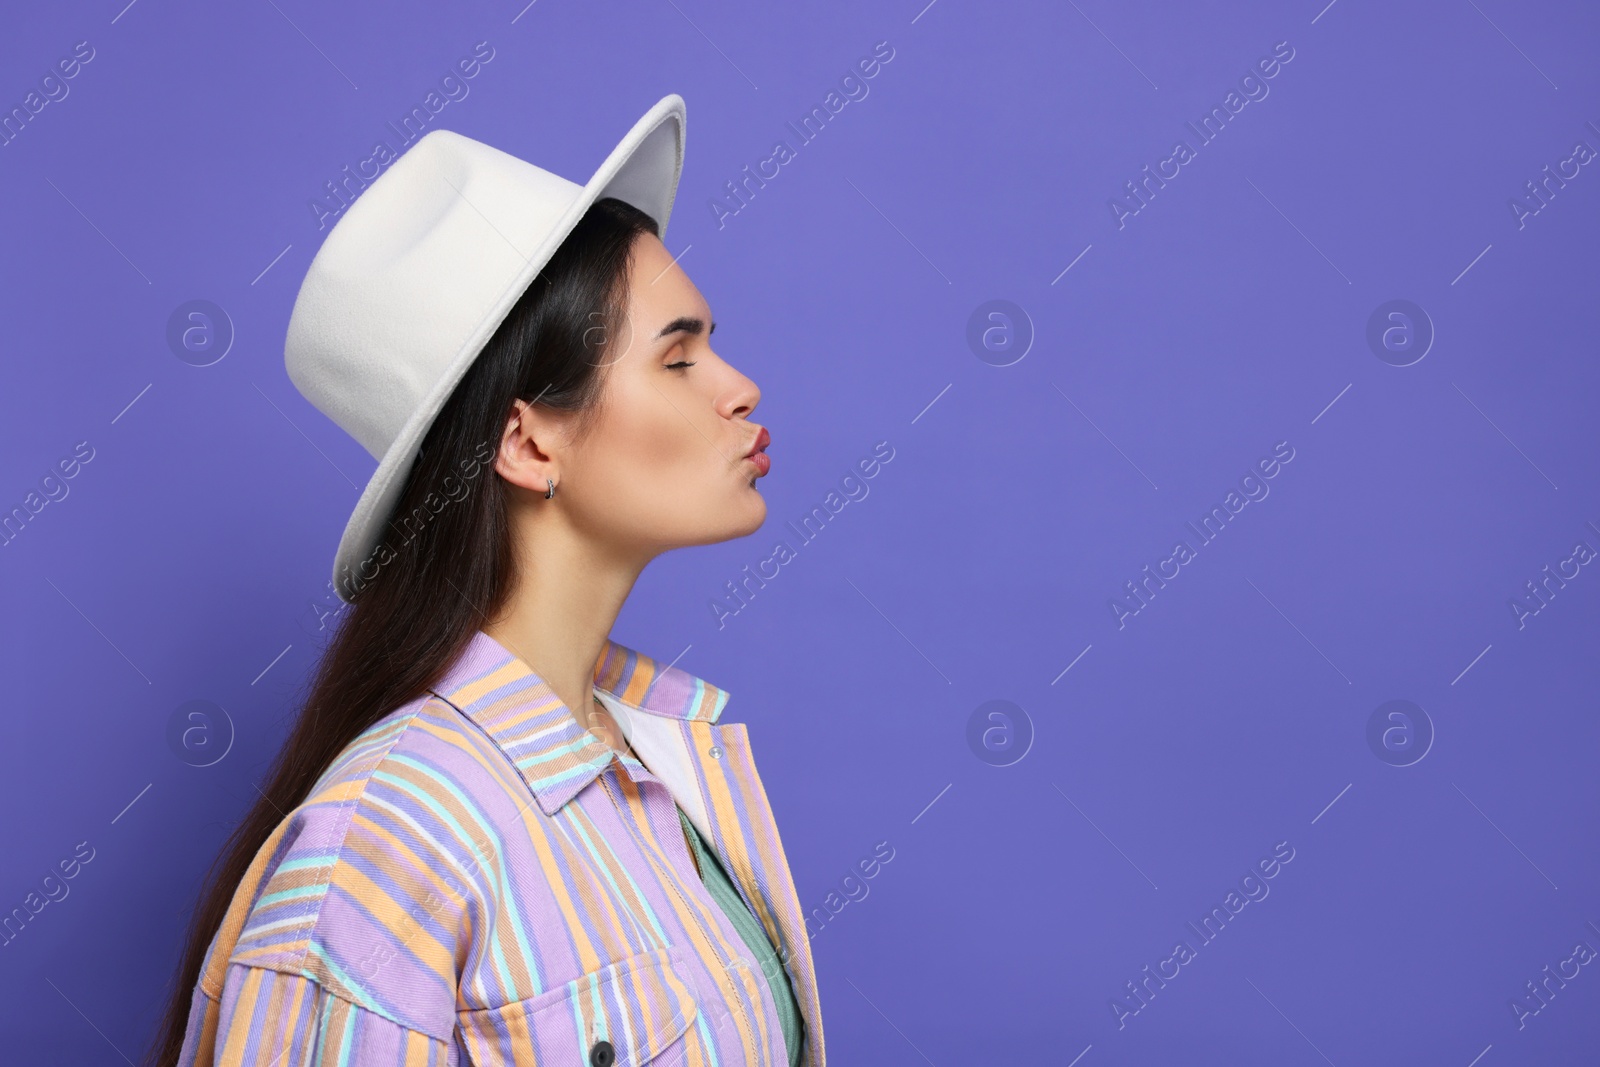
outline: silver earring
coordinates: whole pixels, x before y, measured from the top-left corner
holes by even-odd
[[[555,484],[552,479],[547,478],[548,490],[545,495],[545,499],[549,499],[553,497],[555,492]]]

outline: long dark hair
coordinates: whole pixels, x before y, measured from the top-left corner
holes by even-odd
[[[627,269],[634,240],[640,233],[660,234],[653,218],[623,201],[603,197],[592,206],[517,303],[454,391],[429,431],[388,526],[389,559],[362,580],[315,673],[307,699],[257,798],[234,831],[207,876],[160,1028],[147,1060],[154,1067],[173,1067],[181,1050],[193,995],[206,953],[252,860],[287,813],[305,800],[312,785],[345,747],[386,714],[424,694],[456,659],[476,631],[503,610],[516,576],[509,521],[510,487],[491,468],[515,398],[577,413],[577,438],[590,427],[606,379],[600,368],[611,359],[627,298]]]

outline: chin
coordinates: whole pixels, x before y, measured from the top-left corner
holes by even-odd
[[[748,536],[758,531],[766,520],[767,504],[753,489],[745,488],[744,493],[746,499],[730,503],[691,530],[685,530],[674,536],[658,536],[650,542],[664,549],[716,544]]]
[[[767,503],[753,485],[742,491],[738,500],[730,506],[729,520],[725,528],[725,533],[716,540],[725,541],[747,536],[756,532],[764,524],[767,514]]]

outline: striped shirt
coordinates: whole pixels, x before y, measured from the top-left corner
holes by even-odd
[[[697,873],[678,816],[680,806],[711,847],[774,947],[803,1016],[803,1067],[825,1067],[822,1022],[804,918],[743,723],[718,724],[728,692],[610,640],[596,667],[594,690],[640,758],[623,755],[582,726],[542,678],[481,630],[430,693],[384,717],[347,748],[259,850],[208,953],[192,1002],[181,1067],[253,1065],[558,1065],[787,1067],[783,1033],[770,981]]]

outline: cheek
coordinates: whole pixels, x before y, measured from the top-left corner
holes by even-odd
[[[640,469],[665,473],[676,471],[697,458],[695,448],[706,449],[705,440],[685,416],[660,397],[654,397],[654,402],[634,412],[626,439],[633,458]]]
[[[601,425],[596,428],[597,457],[602,478],[633,498],[651,499],[680,492],[714,469],[712,450],[701,430],[690,422],[687,411],[680,413],[667,398],[645,385],[617,396]]]

